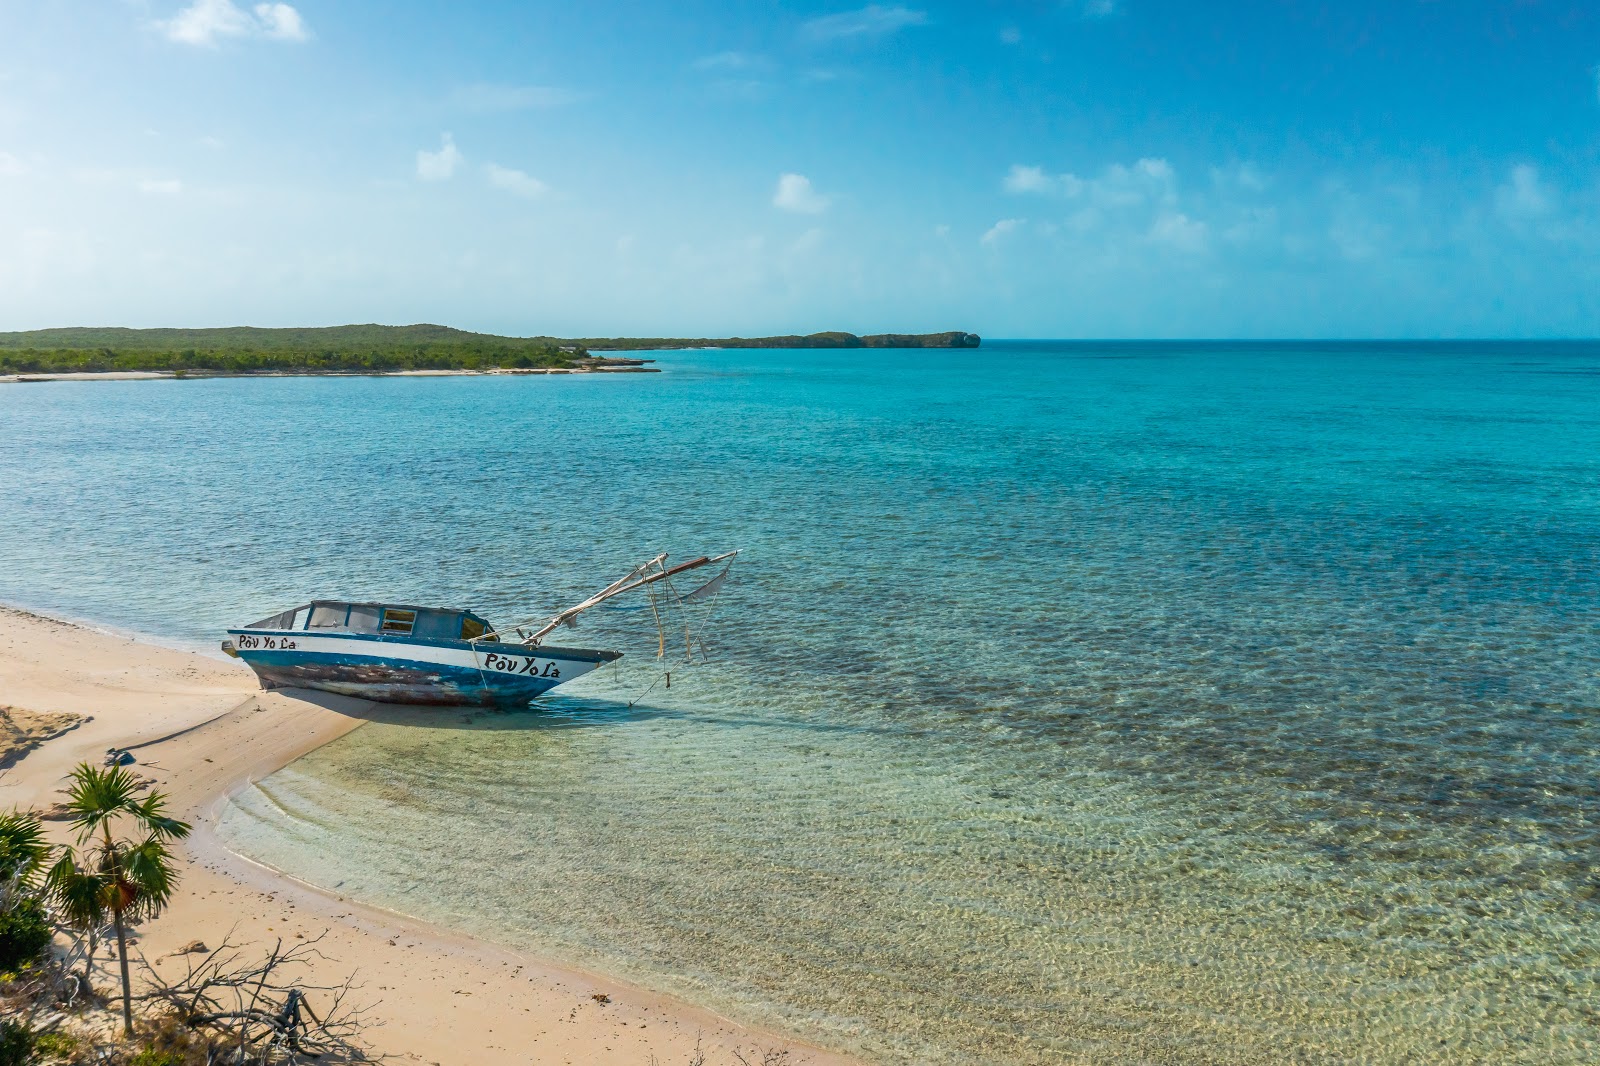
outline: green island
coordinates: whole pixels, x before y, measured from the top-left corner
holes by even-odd
[[[570,370],[643,370],[639,360],[599,356],[590,353],[677,348],[977,348],[981,338],[967,333],[857,335],[839,332],[757,338],[601,338],[511,337],[476,333],[433,324],[398,326],[367,324],[310,328],[62,328],[0,333],[0,375],[142,372],[234,374],[392,373],[409,371]]]

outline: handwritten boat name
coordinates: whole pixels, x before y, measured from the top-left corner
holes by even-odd
[[[541,671],[539,661],[531,657],[509,656],[491,652],[483,655],[483,663],[485,668],[504,672],[543,677],[560,678],[560,673],[554,662],[545,662]]]
[[[241,635],[237,637],[237,647],[242,650],[253,649],[295,649],[297,645],[294,639],[286,637],[260,637]]]

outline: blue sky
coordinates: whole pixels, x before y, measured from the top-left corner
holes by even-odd
[[[76,324],[194,325],[433,321],[498,332],[588,335],[971,329],[993,337],[1357,337],[1592,336],[1600,334],[1600,6],[1591,2],[1186,3],[1127,0],[876,4],[638,3],[627,4],[188,0],[0,0],[0,329]]]

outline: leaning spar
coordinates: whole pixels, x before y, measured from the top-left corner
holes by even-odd
[[[665,581],[678,574],[719,562],[728,561],[723,573],[687,595],[674,597],[681,603],[693,602],[718,591],[726,580],[732,560],[739,554],[739,549],[712,557],[703,556],[669,568],[665,566],[667,555],[661,554],[636,568],[623,578],[580,603],[549,618],[545,624],[524,639],[523,643],[529,646],[538,646],[544,637],[563,625],[573,626],[578,615],[612,598],[658,582]]]

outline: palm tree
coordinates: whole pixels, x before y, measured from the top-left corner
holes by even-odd
[[[136,797],[138,779],[120,766],[101,769],[84,762],[73,772],[67,807],[80,851],[68,847],[47,874],[47,886],[69,924],[91,932],[110,919],[116,931],[121,972],[125,1034],[132,1037],[131,990],[125,924],[156,916],[169,901],[177,877],[166,841],[187,837],[191,826],[165,815],[165,796],[153,791],[141,800]],[[114,826],[128,824],[140,839],[125,839],[114,836]]]

